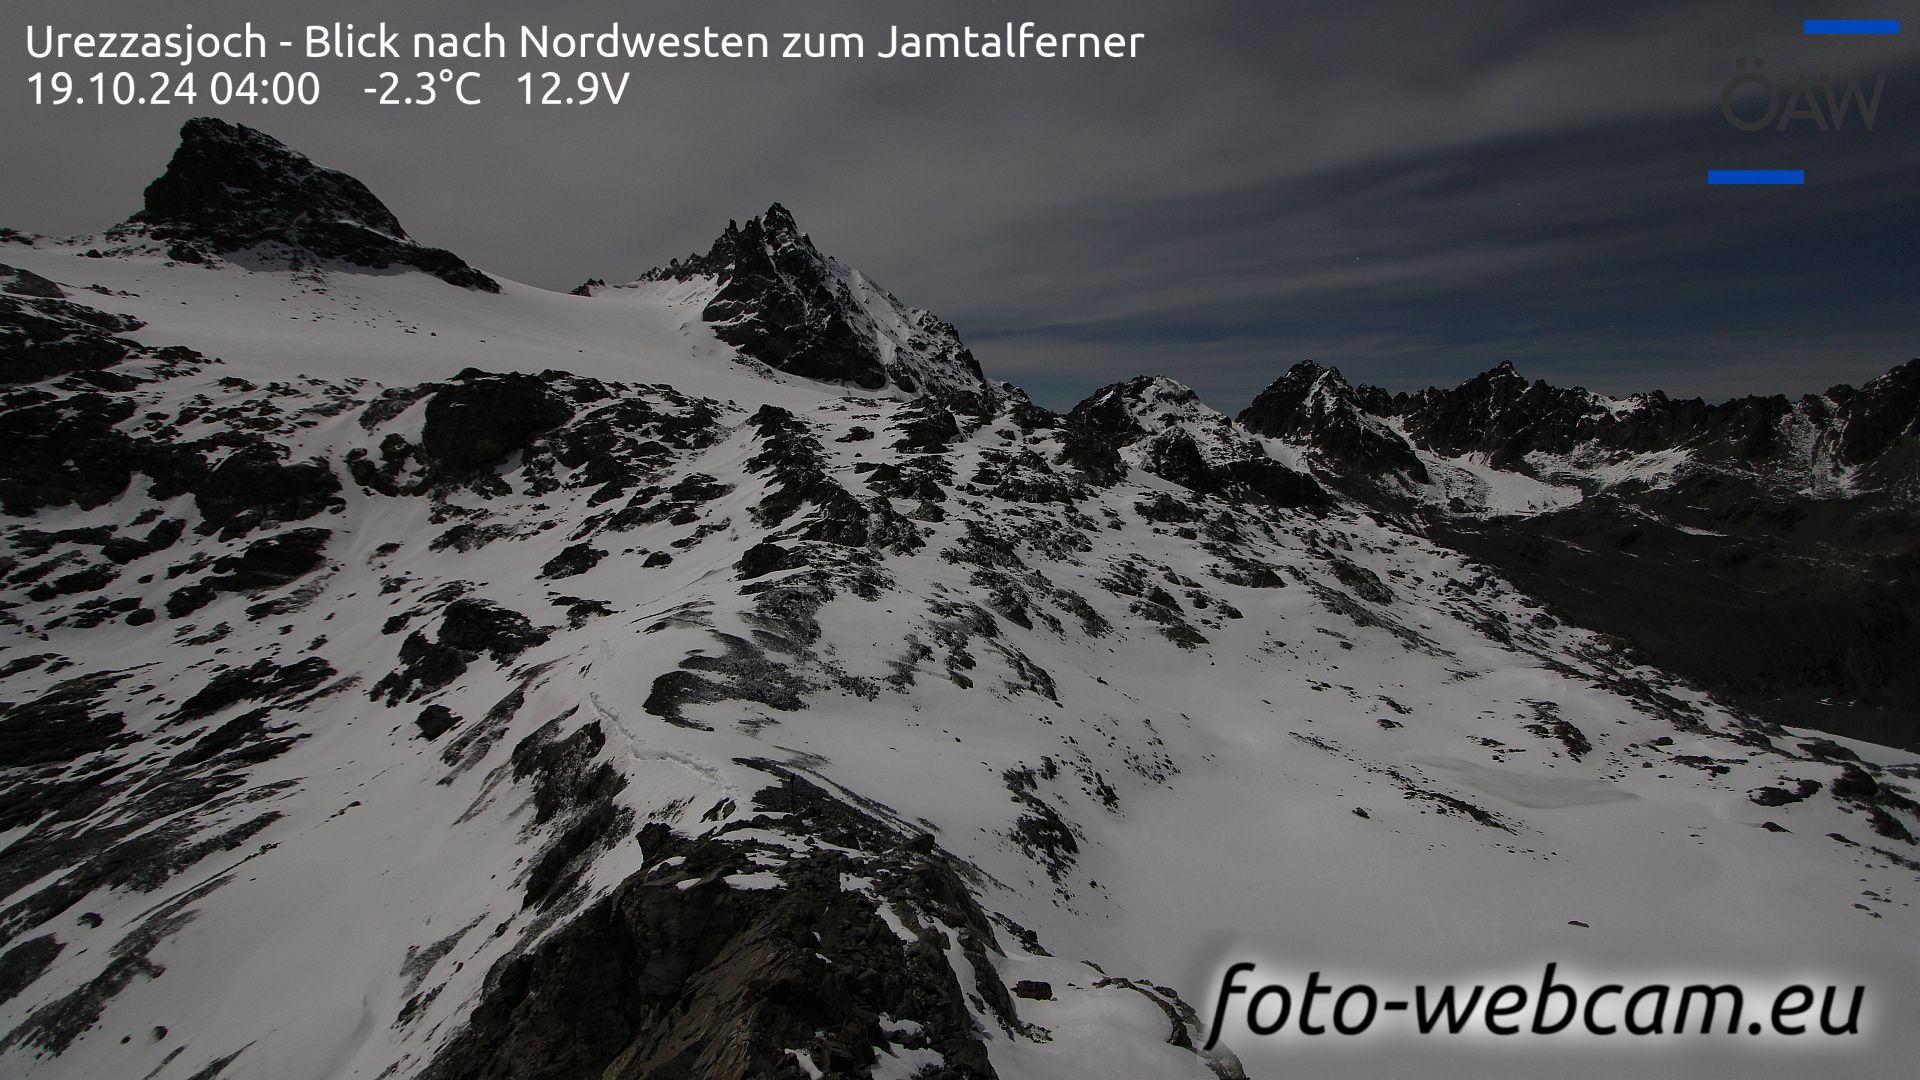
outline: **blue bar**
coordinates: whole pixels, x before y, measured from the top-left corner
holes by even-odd
[[[1901,33],[1901,21],[1896,19],[1805,19],[1803,23],[1803,33],[1811,35],[1850,35],[1863,34],[1893,35]]]
[[[1803,185],[1805,181],[1804,170],[1709,170],[1707,182],[1711,185]]]

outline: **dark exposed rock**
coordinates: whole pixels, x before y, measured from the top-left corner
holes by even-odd
[[[803,693],[811,686],[784,664],[769,659],[759,646],[732,635],[715,635],[726,650],[720,657],[692,656],[682,662],[681,669],[661,675],[655,681],[643,706],[646,711],[676,726],[705,727],[685,715],[685,706],[733,700],[750,701],[788,712],[806,707]]]
[[[1866,767],[1846,761],[1839,777],[1830,782],[1829,789],[1835,798],[1852,803],[1868,813],[1871,827],[1880,835],[1914,845],[1917,841],[1908,826],[1894,811],[1904,814],[1909,818],[1920,818],[1920,806],[1895,785],[1881,782]]]
[[[1360,478],[1397,474],[1420,483],[1427,481],[1427,472],[1408,443],[1367,412],[1361,399],[1337,370],[1303,360],[1264,390],[1237,417],[1242,426],[1255,433],[1309,443],[1337,469]]]
[[[186,522],[178,518],[168,518],[160,521],[139,538],[119,536],[105,541],[102,545],[102,554],[115,564],[123,564],[170,547],[184,535]]]
[[[686,281],[695,276],[711,277],[720,287],[702,313],[717,337],[773,368],[801,376],[877,390],[891,385],[912,394],[941,389],[985,389],[981,370],[952,327],[925,312],[911,311],[821,254],[782,206],[777,204],[742,226],[731,222],[706,255],[696,255],[649,272],[645,279]],[[908,335],[896,351],[876,318],[904,323]]]
[[[65,945],[49,933],[20,942],[0,954],[0,1004],[4,1004],[17,996],[43,974],[64,949]]]
[[[1920,746],[1920,669],[1905,660],[1920,648],[1920,576],[1912,549],[1878,555],[1860,550],[1849,560],[1835,560],[1810,519],[1801,519],[1805,542],[1762,532],[1740,536],[1726,519],[1697,522],[1679,507],[1661,513],[1681,515],[1671,525],[1621,498],[1599,497],[1556,512],[1500,521],[1433,520],[1428,535],[1500,570],[1516,586],[1546,602],[1554,615],[1624,640],[1649,662],[1697,682],[1775,722],[1822,729],[1895,746]]]
[[[456,377],[453,383],[436,391],[427,402],[420,444],[428,462],[440,478],[456,482],[495,468],[511,454],[526,450],[534,438],[566,422],[573,414],[572,408],[539,377],[519,373],[489,374],[468,369]]]
[[[1112,440],[1078,424],[1068,423],[1061,426],[1062,446],[1057,462],[1080,471],[1092,485],[1107,487],[1117,483],[1127,475],[1127,468]]]
[[[1062,426],[1062,462],[1076,463],[1095,483],[1112,483],[1125,474],[1117,455],[1118,447],[1137,444],[1145,470],[1197,493],[1222,496],[1232,501],[1287,508],[1320,508],[1331,504],[1331,497],[1312,479],[1271,458],[1260,446],[1233,429],[1227,419],[1204,404],[1192,389],[1167,378],[1141,377],[1105,386],[1074,407]],[[1194,431],[1205,431],[1217,448],[1210,454],[1201,448]]]
[[[301,528],[253,541],[237,555],[223,557],[213,562],[214,575],[203,580],[204,585],[217,591],[243,591],[277,587],[301,578],[326,563],[323,552],[331,534],[330,530],[319,528]]]
[[[415,699],[448,685],[465,673],[471,663],[488,654],[496,663],[506,664],[525,651],[548,640],[548,632],[536,626],[523,614],[477,598],[463,597],[447,605],[433,639],[416,630],[404,638],[397,653],[402,665],[375,683],[370,692],[374,698],[385,698],[389,704]]]
[[[194,491],[195,503],[209,526],[220,529],[225,536],[239,535],[261,521],[301,521],[340,504],[341,481],[322,460],[286,463],[277,449],[261,443],[237,448],[216,464]]]
[[[182,618],[204,607],[217,597],[217,590],[203,583],[195,583],[175,589],[168,597],[164,605],[165,610],[170,618]]]
[[[1863,466],[1866,479],[1872,484],[1893,489],[1910,482],[1920,458],[1920,359],[1913,360],[1866,385],[1856,392],[1845,394],[1845,401],[1837,409],[1836,422],[1840,425],[1839,456],[1845,464]]]
[[[795,559],[793,553],[779,545],[769,542],[762,542],[747,550],[736,564],[736,568],[742,580],[751,580],[773,572],[805,565],[804,560]]]
[[[938,1075],[956,1080],[984,1080],[995,1075],[948,956],[951,940],[934,922],[955,928],[982,1003],[1013,1025],[1011,998],[987,956],[998,949],[993,929],[944,855],[907,851],[895,829],[789,772],[755,796],[755,805],[787,815],[755,824],[819,837],[828,847],[805,853],[732,842],[725,832],[685,839],[652,824],[644,832],[647,867],[536,944],[494,965],[461,1038],[450,1040],[423,1074],[426,1078],[552,1078],[591,1075],[616,1080],[675,1077],[721,1080],[805,1075],[788,1051],[806,1052],[825,1075],[861,1075],[895,1039],[882,1031],[880,1017],[912,1021],[920,1030],[905,1044],[933,1051],[946,1062]],[[841,887],[843,872],[870,876],[916,936],[905,943],[888,927],[870,896]],[[753,869],[755,853],[782,852],[778,888],[732,889],[724,878]],[[550,758],[561,756],[560,743],[548,743]]]
[[[61,575],[35,585],[26,591],[28,598],[37,602],[44,602],[58,597],[81,593],[94,592],[106,586],[118,577],[119,571],[112,566],[96,565]]]
[[[0,264],[0,294],[39,299],[65,299],[67,294],[56,283],[40,275],[24,269]]]
[[[1181,428],[1174,428],[1148,437],[1143,448],[1144,463],[1147,471],[1197,493],[1212,494],[1219,490],[1219,481],[1200,451],[1191,434]]]
[[[1338,581],[1359,598],[1375,604],[1392,604],[1395,598],[1393,591],[1374,572],[1332,552],[1322,551],[1322,556]]]
[[[317,690],[336,674],[335,670],[321,657],[309,657],[288,665],[277,664],[270,659],[262,659],[245,667],[230,668],[215,675],[196,693],[182,702],[174,714],[175,720],[186,721],[206,717],[242,701],[281,702],[307,695]]]
[[[1637,395],[1624,408],[1610,407],[1582,388],[1556,388],[1540,380],[1528,381],[1506,362],[1451,389],[1434,389],[1387,399],[1377,390],[1369,408],[1377,414],[1397,416],[1417,445],[1445,455],[1483,454],[1493,467],[1526,471],[1525,456],[1535,451],[1563,456],[1583,447],[1616,452],[1645,453],[1687,447],[1697,459],[1711,462],[1760,463],[1779,460],[1791,450],[1780,423],[1797,409],[1785,396],[1750,396],[1712,404],[1699,399],[1673,399],[1660,392]],[[1914,361],[1857,391],[1841,386],[1810,402],[1813,416],[1824,420],[1835,430],[1840,459],[1852,466],[1874,461],[1904,442],[1909,445],[1920,426],[1920,361]]]
[[[1593,748],[1589,740],[1579,728],[1559,715],[1558,706],[1548,702],[1534,702],[1533,706],[1538,719],[1524,727],[1527,731],[1539,737],[1558,740],[1575,761],[1583,759]]]
[[[631,827],[631,811],[613,802],[628,781],[609,761],[597,760],[607,741],[598,721],[585,723],[563,738],[558,733],[571,716],[571,711],[539,728],[515,747],[512,756],[513,777],[533,787],[534,826],[550,826],[549,837],[528,871],[523,906],[544,905],[570,893],[587,869],[593,856],[616,845]]]
[[[547,641],[548,633],[535,627],[525,615],[476,598],[461,598],[447,607],[439,633],[439,641],[443,644],[476,656],[482,653],[490,654],[497,663],[506,663],[522,651]]]
[[[119,744],[125,727],[121,713],[103,708],[99,699],[125,676],[118,673],[105,673],[66,680],[31,701],[0,704],[0,769],[69,761]]]
[[[225,722],[197,739],[193,745],[177,754],[169,761],[172,766],[182,768],[198,765],[218,758],[228,764],[256,764],[277,756],[307,735],[303,734],[285,735],[268,727],[271,711],[265,708],[257,708]]]
[[[576,576],[587,572],[600,562],[608,553],[587,543],[583,542],[568,546],[542,566],[539,577],[550,580]]]
[[[424,707],[416,718],[415,723],[421,737],[429,741],[434,740],[460,723],[460,718],[445,706],[435,704]]]
[[[1073,826],[1062,817],[1056,809],[1039,794],[1037,773],[1033,768],[1023,767],[1006,770],[1003,778],[1010,793],[1024,808],[1010,830],[1010,837],[1019,848],[1045,869],[1054,882],[1059,883],[1078,859],[1079,847]]]
[[[415,267],[457,286],[497,293],[499,284],[446,250],[420,246],[408,238],[395,216],[357,179],[320,166],[259,131],[208,117],[196,117],[182,126],[181,141],[165,173],[146,188],[144,207],[132,220],[149,226],[157,238],[199,245],[224,254],[278,244],[301,254],[367,268]]]
[[[86,508],[96,507],[125,491],[139,463],[139,450],[134,439],[116,427],[134,413],[134,404],[124,397],[88,392],[59,397],[32,387],[0,397],[0,443],[9,449],[0,459],[0,506],[11,515],[29,515],[45,507],[76,505]]]
[[[1768,807],[1776,807],[1804,801],[1822,790],[1822,784],[1817,781],[1805,779],[1796,782],[1794,790],[1790,791],[1782,787],[1769,785],[1748,792],[1749,799],[1758,805]]]
[[[0,384],[37,382],[74,372],[99,371],[116,365],[140,348],[138,343],[120,336],[144,326],[140,320],[99,310],[64,299],[64,292],[54,283],[31,272],[0,264]]]
[[[183,928],[195,915],[188,905],[227,880],[223,875],[160,906],[112,947],[108,961],[95,975],[65,995],[39,1007],[0,1041],[0,1053],[22,1046],[57,1055],[64,1052],[98,1022],[109,1002],[139,978],[156,979],[165,969],[150,958],[153,950],[167,937]]]
[[[809,427],[784,409],[766,404],[751,419],[763,448],[744,465],[748,471],[768,474],[770,490],[752,510],[756,522],[766,528],[780,526],[806,506],[817,511],[798,532],[799,538],[849,547],[877,546],[904,552],[923,545],[917,530],[882,499],[864,501],[854,496],[828,474],[825,454]],[[702,479],[717,492],[728,489],[711,483],[712,477]]]
[[[1607,448],[1657,449],[1660,443],[1684,435],[1698,420],[1699,412],[1690,408],[1672,410],[1657,419],[1650,418],[1632,430],[1616,429],[1610,413],[1598,407],[1595,397],[1582,389],[1560,389],[1521,377],[1507,362],[1450,390],[1431,389],[1393,402],[1389,409],[1401,417],[1417,444],[1448,456],[1483,452],[1494,468],[1512,468],[1533,450],[1565,454],[1580,442],[1592,440],[1604,429]]]
[[[404,700],[415,700],[423,694],[450,684],[467,670],[469,658],[459,650],[432,640],[418,632],[412,632],[404,639],[398,651],[401,666],[373,686],[372,692],[375,697],[385,696],[390,704]]]
[[[902,419],[891,427],[901,436],[893,445],[892,449],[918,453],[943,453],[951,443],[960,437],[961,431],[952,411],[935,401],[923,400],[912,405],[903,411]]]
[[[1239,500],[1264,503],[1279,508],[1321,509],[1332,506],[1332,496],[1313,479],[1269,458],[1252,458],[1247,460],[1229,461],[1216,467],[1215,472],[1223,491]]]

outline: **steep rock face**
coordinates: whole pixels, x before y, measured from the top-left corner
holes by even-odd
[[[1840,425],[1839,454],[1845,464],[1859,466],[1875,486],[1913,485],[1920,474],[1920,359],[1912,360],[1854,392],[1844,386],[1828,391],[1826,398],[1837,402],[1836,421]]]
[[[376,270],[409,265],[461,287],[497,293],[498,284],[450,252],[412,242],[392,212],[356,178],[320,166],[260,131],[209,117],[197,117],[182,126],[181,141],[165,173],[146,187],[144,208],[131,220],[149,227],[157,238],[171,242],[173,256],[184,261],[201,261],[204,249],[223,254],[275,244],[288,250],[276,254],[339,261]]]
[[[719,338],[773,368],[809,378],[875,390],[891,387],[910,394],[944,391],[978,393],[988,388],[979,366],[952,326],[923,310],[908,307],[861,274],[820,253],[783,206],[776,204],[741,226],[731,222],[705,255],[697,254],[649,272],[640,281],[710,279],[719,287],[702,314]],[[591,282],[575,291],[590,295],[607,287]]]
[[[1295,442],[1311,448],[1335,473],[1360,478],[1378,478],[1397,475],[1421,484],[1427,480],[1427,471],[1405,439],[1368,411],[1365,399],[1351,387],[1337,369],[1324,367],[1312,361],[1301,361],[1257,396],[1236,418],[1248,431]]]

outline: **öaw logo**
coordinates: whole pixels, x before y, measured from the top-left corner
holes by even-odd
[[[1780,86],[1762,72],[1766,61],[1755,58],[1750,67],[1746,59],[1735,60],[1738,71],[1723,88],[1720,99],[1722,117],[1733,127],[1743,132],[1786,131],[1801,122],[1811,123],[1820,133],[1844,130],[1855,113],[1868,133],[1874,128],[1887,78],[1884,72],[1874,77],[1870,95],[1864,91],[1858,78],[1850,79],[1840,88],[1828,74],[1818,75],[1818,93],[1813,79],[1801,74],[1783,96]],[[1898,19],[1803,19],[1802,34],[1827,36],[1898,35],[1902,28]],[[1804,185],[1805,169],[1764,169],[1708,169],[1709,185]]]
[[[1809,122],[1823,132],[1845,129],[1856,108],[1861,125],[1868,131],[1873,130],[1887,78],[1884,72],[1873,77],[1871,95],[1865,92],[1858,77],[1839,85],[1829,76],[1821,73],[1816,80],[1802,74],[1785,94],[1762,70],[1766,61],[1739,59],[1734,62],[1739,71],[1722,89],[1721,112],[1728,123],[1740,131],[1754,132],[1766,130],[1786,131],[1796,123]]]

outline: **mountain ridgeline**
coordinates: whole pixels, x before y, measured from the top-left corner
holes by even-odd
[[[1906,660],[1920,645],[1920,550],[1914,517],[1920,479],[1920,359],[1857,388],[1841,385],[1794,401],[1781,395],[1709,403],[1655,392],[1617,400],[1524,378],[1506,363],[1451,388],[1399,394],[1348,385],[1337,370],[1298,363],[1239,415],[1246,429],[1302,445],[1342,491],[1368,505],[1408,516],[1432,537],[1488,563],[1577,623],[1615,635],[1656,664],[1701,681],[1740,705],[1775,719],[1910,748],[1920,739],[1920,670]],[[1487,506],[1468,485],[1457,495],[1433,473],[1463,460],[1480,468],[1559,486],[1568,494],[1535,507]]]
[[[0,237],[0,1073],[189,1080],[292,1074],[495,1080],[1067,1080],[1099,1075],[1224,1080],[1301,1071],[1264,1047],[1211,1042],[1195,1007],[1224,952],[1336,941],[1356,970],[1471,970],[1534,957],[1652,956],[1723,972],[1766,952],[1811,971],[1845,957],[1910,959],[1920,872],[1915,507],[1920,497],[1920,361],[1852,390],[1715,403],[1558,389],[1502,366],[1451,388],[1395,395],[1301,362],[1230,418],[1172,378],[1134,377],[1058,413],[984,373],[953,327],[820,252],[782,206],[726,228],[706,253],[566,295],[495,277],[412,239],[366,186],[245,127],[197,118],[134,218],[85,238]],[[1920,1053],[1901,1029],[1836,1050],[1836,1068],[1890,1076]],[[1421,1047],[1379,1045],[1382,1074],[1423,1074]]]

